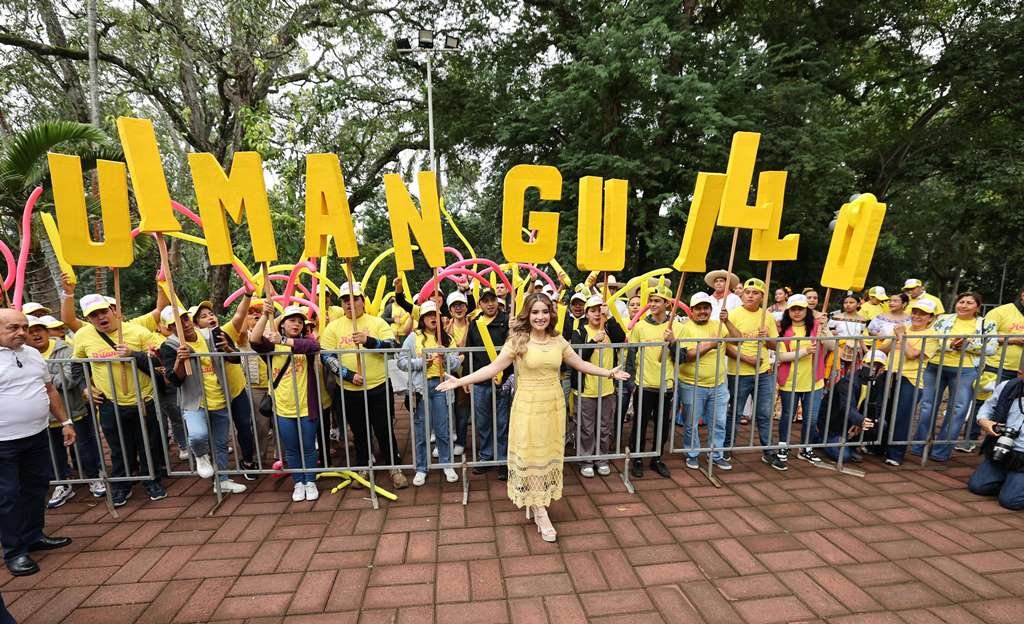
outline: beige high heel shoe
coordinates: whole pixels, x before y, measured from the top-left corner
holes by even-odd
[[[547,542],[555,542],[557,538],[557,533],[550,520],[544,507],[538,506],[532,508],[528,506],[526,511],[527,519],[530,519],[531,509],[533,510],[533,517],[537,527],[538,532],[543,540]]]

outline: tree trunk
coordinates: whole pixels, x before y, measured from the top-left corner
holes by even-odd
[[[24,301],[32,301],[37,302],[53,310],[59,310],[60,304],[56,283],[44,253],[37,247],[29,251],[25,277],[26,285],[26,295]]]
[[[218,265],[210,266],[208,273],[210,280],[210,300],[218,310],[222,310],[221,305],[228,295],[232,267],[229,263],[228,265]]]

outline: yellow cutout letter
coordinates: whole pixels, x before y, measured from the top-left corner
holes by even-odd
[[[415,238],[429,266],[436,267],[444,266],[445,262],[441,224],[441,219],[435,172],[419,172],[418,179],[422,211],[417,210],[410,194],[398,174],[384,174],[385,194],[395,251],[396,266],[399,271],[408,271],[414,268],[410,230]]]
[[[765,229],[754,229],[752,234],[750,261],[791,261],[797,259],[800,234],[789,234],[780,240],[779,235],[783,210],[785,186],[788,173],[784,171],[767,171],[759,174],[756,204],[760,207],[767,206],[770,211],[769,227]]]
[[[97,161],[97,171],[103,230],[103,242],[92,242],[85,200],[85,194],[80,157],[50,153],[48,159],[53,189],[54,201],[62,252],[67,263],[80,266],[93,266],[126,267],[132,265],[133,255],[126,168],[123,163],[101,160]]]
[[[720,227],[754,229],[764,229],[768,227],[770,214],[767,208],[762,206],[747,206],[747,199],[752,179],[760,137],[760,133],[744,132],[736,132],[733,137],[727,169],[725,185],[717,223]]]
[[[144,232],[163,232],[180,231],[181,227],[173,214],[169,192],[163,170],[152,121],[147,119],[119,117],[116,122],[140,215],[139,229]]]
[[[706,270],[706,261],[716,220],[719,213],[726,178],[726,174],[699,172],[697,178],[679,254],[673,264],[674,269],[681,272],[702,273]]]
[[[552,166],[532,165],[515,165],[504,177],[501,250],[507,261],[539,264],[548,262],[555,257],[557,246],[559,213],[531,211],[528,218],[528,229],[537,233],[533,242],[523,240],[521,232],[523,221],[525,191],[529,188],[538,188],[541,200],[559,200],[561,196],[562,178],[558,169]]]
[[[306,193],[305,244],[304,257],[325,257],[328,251],[327,237],[332,235],[337,255],[342,258],[357,258],[359,253],[339,159],[335,153],[326,154],[311,154],[306,156]]]
[[[579,204],[577,246],[577,266],[582,271],[620,271],[625,265],[626,224],[628,181],[616,179],[604,181],[600,177],[588,176],[580,179],[579,186]],[[602,181],[604,193],[602,198]]]
[[[831,241],[820,284],[826,287],[847,290],[861,290],[864,286],[886,211],[886,205],[878,202],[873,194],[862,194],[855,200],[842,206]]]
[[[229,215],[236,224],[240,224],[244,213],[247,219],[255,262],[271,262],[277,260],[277,254],[264,181],[260,155],[255,152],[236,152],[233,158],[230,175],[227,175],[211,153],[189,153],[188,157],[207,246],[210,263],[214,265],[229,264],[233,261],[232,245],[226,217]]]

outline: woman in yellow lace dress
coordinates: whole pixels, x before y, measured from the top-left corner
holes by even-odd
[[[516,507],[526,507],[527,519],[533,514],[539,532],[545,541],[555,541],[557,535],[545,510],[552,502],[561,498],[562,486],[565,425],[565,405],[559,378],[559,367],[564,363],[588,375],[627,380],[630,375],[617,369],[606,369],[581,359],[555,329],[557,317],[553,302],[541,292],[526,296],[522,309],[513,321],[509,337],[499,355],[490,365],[462,378],[450,378],[436,388],[440,392],[490,379],[511,364],[515,363],[516,387],[511,408],[508,447],[508,495]]]

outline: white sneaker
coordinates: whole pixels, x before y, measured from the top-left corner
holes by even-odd
[[[591,465],[584,465],[580,470],[580,472],[583,477],[590,478],[594,477],[595,472],[594,471],[594,467]]]
[[[334,427],[330,431],[330,439],[333,441],[341,441],[341,433],[340,428]]]
[[[451,483],[458,481],[458,475],[454,469],[450,468],[445,468],[444,472],[446,480]]]
[[[310,482],[305,484],[304,489],[305,501],[311,501],[319,499],[319,491],[316,486],[315,482]]]
[[[189,452],[187,449],[183,449],[179,448],[178,454],[179,460],[180,460],[184,461],[189,459]]]
[[[431,433],[430,438],[429,440],[431,444],[434,444],[436,440],[436,435],[433,433]]]
[[[204,455],[196,458],[196,467],[198,476],[204,479],[212,477],[214,473],[214,470],[209,455]]]
[[[219,482],[220,487],[222,492],[227,493],[244,493],[248,488],[243,484],[235,482],[230,479],[224,479]]]
[[[54,489],[53,493],[47,504],[47,507],[53,509],[61,506],[74,497],[75,493],[71,486],[67,485],[57,485]]]
[[[455,444],[457,445],[454,445],[453,454],[455,456],[462,456],[464,453],[464,449],[463,445],[459,444]]]
[[[413,485],[418,487],[424,485],[426,480],[427,474],[424,472],[416,472],[412,481]]]
[[[611,470],[609,464],[599,464],[597,467],[597,473],[602,476],[607,476],[611,474]]]
[[[296,483],[293,490],[292,499],[295,502],[299,502],[305,500],[305,485],[301,483]]]
[[[439,452],[437,447],[435,446],[432,451],[432,457],[436,459],[437,458],[439,458]]]
[[[98,480],[90,483],[89,489],[92,495],[97,498],[102,497],[106,495],[106,488],[103,482]]]

